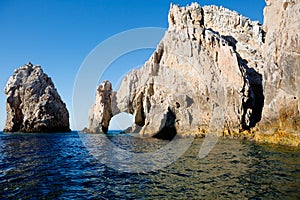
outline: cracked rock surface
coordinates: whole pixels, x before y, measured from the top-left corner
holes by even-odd
[[[237,13],[222,7],[212,6],[201,7],[197,2],[183,8],[172,4],[168,16],[169,27],[155,51],[142,68],[133,70],[125,76],[118,91],[112,92],[110,98],[104,98],[110,102],[103,103],[104,109],[98,117],[101,122],[109,122],[112,116],[122,112],[134,114],[135,123],[132,127],[132,132],[138,132],[143,136],[151,136],[169,140],[176,134],[183,136],[204,134],[208,132],[219,132],[225,130],[248,130],[254,127],[259,127],[262,131],[282,129],[298,131],[300,122],[299,115],[300,106],[299,99],[300,88],[299,75],[300,67],[299,14],[299,1],[288,0],[280,1],[268,0],[264,13],[264,26]],[[109,110],[106,115],[105,107]]]
[[[7,117],[4,132],[66,132],[70,131],[69,124],[69,114],[65,104],[62,100],[57,91],[50,77],[45,74],[40,66],[33,66],[30,62],[24,66],[21,67],[14,72],[13,76],[10,77],[4,90],[7,97],[6,104]]]

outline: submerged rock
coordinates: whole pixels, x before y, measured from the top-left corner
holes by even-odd
[[[7,117],[4,132],[65,132],[70,131],[69,124],[69,114],[65,104],[61,99],[50,77],[45,74],[40,66],[34,66],[30,63],[14,71],[14,75],[10,77],[4,90],[7,97],[6,103]]]

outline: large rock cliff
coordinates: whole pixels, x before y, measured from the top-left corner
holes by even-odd
[[[300,57],[300,1],[288,0],[266,0],[267,5],[264,10],[264,28],[266,31],[266,40],[263,46],[263,56],[265,59],[265,64],[263,73],[264,77],[264,89],[265,101],[263,113],[263,118],[260,124],[261,130],[264,132],[274,132],[274,130],[281,129],[290,132],[294,132],[299,134],[300,130]]]
[[[194,3],[190,6],[180,8],[176,5],[172,5],[169,14],[169,27],[165,35],[154,53],[141,69],[132,71],[124,78],[119,90],[115,96],[112,109],[113,115],[122,112],[133,113],[135,121],[134,131],[139,131],[141,135],[165,138],[172,137],[174,132],[180,135],[193,134],[202,134],[209,130],[220,131],[225,128],[236,129],[253,127],[260,119],[263,101],[262,86],[262,77],[258,70],[263,63],[260,53],[264,35],[261,26],[256,22],[252,22],[248,19],[227,9],[214,6],[201,8],[198,4]],[[224,26],[220,26],[217,19],[221,19]],[[229,29],[233,29],[234,34],[230,34]]]
[[[134,70],[125,76],[119,90],[111,99],[111,109],[112,115],[122,112],[127,112],[133,114],[135,119],[133,130],[144,136],[151,136],[168,139],[174,137],[174,134],[183,135],[201,135],[210,132],[238,132],[256,127],[260,127],[262,132],[266,132],[271,128],[273,132],[281,128],[292,130],[299,130],[299,63],[299,16],[299,2],[293,1],[275,1],[268,1],[265,10],[265,22],[264,26],[223,7],[211,6],[200,7],[196,2],[187,7],[171,6],[168,18],[169,27],[154,53],[141,69]]]
[[[69,114],[65,104],[61,99],[50,77],[47,76],[43,71],[40,66],[33,66],[30,62],[26,65],[21,67],[15,71],[13,76],[11,76],[5,88],[5,93],[7,97],[6,105],[7,113],[7,117],[4,132],[49,132],[70,131],[69,124]]]

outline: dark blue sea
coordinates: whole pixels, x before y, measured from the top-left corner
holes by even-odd
[[[12,134],[0,132],[0,199],[300,199],[300,150],[296,148],[268,145],[262,145],[251,142],[231,139],[219,139],[210,153],[201,160],[198,156],[199,150],[204,140],[200,139],[193,140],[190,147],[184,154],[167,165],[156,170],[140,171],[136,167],[141,166],[148,162],[150,167],[163,162],[156,163],[149,157],[145,160],[130,164],[131,158],[121,156],[117,159],[109,157],[106,147],[108,141],[127,152],[138,154],[156,152],[170,142],[151,138],[141,138],[127,134],[112,133],[107,137],[101,134],[83,134],[79,132],[47,134],[26,134],[22,133]],[[119,165],[111,165],[118,160],[121,160]],[[165,156],[171,154],[173,152],[166,152]],[[135,169],[131,171],[127,169]]]

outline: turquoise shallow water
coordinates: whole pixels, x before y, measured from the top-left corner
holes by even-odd
[[[157,171],[145,173],[129,173],[117,171],[101,163],[87,150],[77,132],[70,133],[44,134],[8,134],[0,133],[0,199],[7,199],[11,198],[24,199],[78,199],[82,198],[89,199],[146,199],[300,199],[300,149],[270,145],[259,145],[251,142],[228,139],[219,139],[216,145],[206,158],[198,159],[198,151],[204,139],[195,139],[189,149],[178,159],[168,166]],[[124,134],[112,134],[109,139],[121,148],[137,152],[151,152],[165,145],[169,142],[150,138],[141,139]]]

